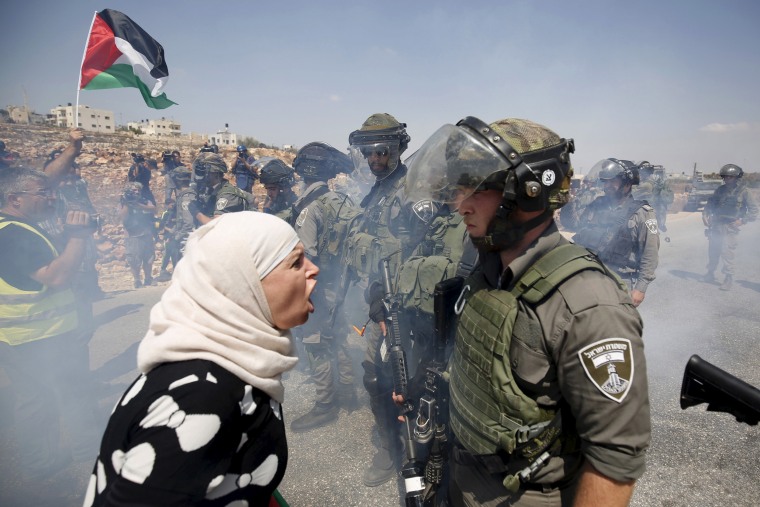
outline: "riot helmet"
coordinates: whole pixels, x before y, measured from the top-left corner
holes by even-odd
[[[406,124],[398,122],[392,115],[385,113],[377,113],[372,115],[363,123],[362,127],[349,135],[349,148],[354,165],[357,170],[361,170],[361,166],[368,166],[374,176],[378,179],[384,179],[394,172],[400,162],[400,156],[408,146],[410,138],[406,131]]]
[[[720,168],[719,174],[721,178],[726,176],[740,178],[743,176],[743,172],[742,168],[734,164],[727,164]]]
[[[638,169],[638,166],[629,160],[624,160],[613,158],[607,158],[598,162],[591,170],[598,169],[598,179],[604,181],[610,180],[615,178],[620,177],[623,186],[628,185],[638,185],[640,181]]]
[[[294,184],[293,169],[286,165],[285,163],[278,159],[272,159],[263,166],[260,171],[260,182],[266,186],[269,185],[275,185],[281,188],[289,188]]]
[[[638,168],[640,178],[645,179],[645,180],[654,175],[655,167],[648,161],[644,160],[637,163],[636,165]]]
[[[542,223],[569,200],[570,180],[573,174],[570,157],[574,150],[574,140],[561,138],[548,128],[527,120],[510,118],[497,121],[489,125],[474,117],[467,117],[455,125],[445,125],[430,137],[409,161],[406,189],[412,200],[431,199],[435,201],[456,204],[478,190],[499,190],[502,194],[501,207],[489,226],[488,237],[473,239],[479,246],[495,250],[503,249],[515,243],[529,230]],[[540,215],[522,224],[511,223],[509,216],[516,207],[526,212],[543,211]]]
[[[179,166],[173,170],[170,174],[173,181],[177,182],[186,183],[190,181],[192,177],[192,171],[188,168],[184,166]]]
[[[246,153],[247,151],[247,147],[244,145],[238,145],[236,149],[237,152],[240,153]]]
[[[221,156],[215,153],[209,152],[201,152],[193,162],[192,166],[193,170],[192,174],[192,178],[195,183],[200,185],[206,181],[209,173],[216,173],[223,174],[227,172],[227,165]]]
[[[325,143],[319,142],[313,142],[306,145],[299,150],[293,162],[293,167],[296,173],[305,179],[319,180],[326,181],[335,177],[340,173],[351,173],[354,167],[349,156],[333,147]]]

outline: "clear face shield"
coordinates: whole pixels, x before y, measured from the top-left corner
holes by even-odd
[[[400,144],[398,140],[384,140],[375,142],[371,141],[353,144],[349,147],[350,155],[356,172],[363,173],[367,173],[371,172],[376,178],[382,178],[387,176],[395,170],[399,163],[400,159]]]
[[[407,197],[414,201],[428,199],[441,203],[447,203],[453,208],[458,207],[458,203],[469,196],[493,174],[510,169],[511,165],[492,147],[486,141],[479,139],[464,128],[448,124],[437,130],[407,162],[408,170],[406,180]]]

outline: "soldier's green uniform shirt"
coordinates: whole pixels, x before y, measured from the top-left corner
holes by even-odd
[[[756,220],[758,216],[758,207],[746,185],[738,183],[732,188],[724,184],[717,188],[709,199],[704,209],[703,214],[715,220],[718,224],[733,222],[739,219],[745,223]]]
[[[659,237],[657,220],[653,207],[644,201],[635,201],[630,194],[622,203],[614,203],[605,196],[599,197],[586,207],[579,222],[579,230],[572,240],[598,255],[603,262],[629,282],[631,278],[636,280],[631,289],[645,293],[649,284],[656,278],[655,271],[658,264]]]
[[[197,201],[197,192],[190,187],[178,190],[176,198],[176,205],[174,235],[174,239],[184,247],[187,238],[197,225],[194,218],[188,209],[190,202]]]
[[[562,415],[565,429],[574,427],[579,440],[578,451],[552,456],[547,465],[535,473],[530,482],[537,484],[551,484],[571,479],[577,474],[584,458],[600,473],[615,480],[627,482],[639,478],[645,470],[645,452],[649,446],[651,428],[646,365],[642,335],[642,321],[629,296],[612,278],[599,271],[587,270],[575,274],[560,284],[546,297],[534,305],[518,299],[518,315],[509,350],[486,352],[483,362],[500,361],[509,365],[519,388],[543,409],[552,410],[563,407]],[[532,245],[503,271],[498,253],[487,253],[468,283],[478,276],[485,279],[490,289],[512,290],[516,283],[537,260],[559,246],[568,243],[553,223]],[[611,389],[605,383],[610,380],[609,364],[615,364],[620,375],[616,380],[618,389]],[[525,466],[526,462],[507,455],[507,468],[513,473]],[[506,474],[492,474],[494,487],[498,489]],[[502,413],[510,412],[501,400]]]
[[[325,207],[328,201],[335,204],[339,210],[343,206],[346,213],[355,208],[352,200],[346,196],[329,190],[327,183],[322,181],[310,184],[292,206],[295,211],[300,210],[297,215],[292,217],[292,224],[304,246],[305,252],[311,259],[320,261],[320,268],[329,270],[340,271],[339,258],[326,259],[327,252],[321,251],[326,246],[329,229],[335,225],[327,222]],[[329,265],[326,261],[334,261],[336,265]]]
[[[218,216],[225,213],[249,210],[254,207],[255,199],[253,195],[245,191],[238,188],[227,180],[224,180],[219,187],[212,188],[211,201],[215,204],[212,211],[214,216]]]

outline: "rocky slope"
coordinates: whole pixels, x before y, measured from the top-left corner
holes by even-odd
[[[108,291],[132,289],[132,278],[125,260],[124,231],[117,214],[117,207],[132,161],[130,153],[141,153],[147,158],[161,159],[161,153],[166,150],[179,150],[186,165],[198,154],[201,142],[192,143],[186,139],[167,139],[153,140],[139,139],[128,133],[103,134],[87,133],[82,152],[77,161],[81,168],[81,175],[88,183],[91,200],[101,216],[102,226],[100,233],[95,236],[99,257],[97,266],[103,290]],[[68,132],[64,128],[9,124],[0,124],[0,139],[6,143],[6,149],[18,154],[19,162],[29,167],[41,169],[50,152],[67,144]],[[279,158],[291,165],[295,153],[265,148],[249,149],[257,159],[266,156]],[[154,173],[150,186],[159,203],[159,213],[163,211],[164,179],[160,173]],[[158,275],[162,257],[162,242],[157,242],[153,274]],[[221,153],[228,162],[234,159],[235,153],[232,147]],[[263,186],[256,184],[254,190],[263,204]]]

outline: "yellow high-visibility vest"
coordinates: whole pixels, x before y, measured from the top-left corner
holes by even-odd
[[[54,289],[43,286],[41,290],[28,291],[12,286],[0,276],[0,340],[13,346],[61,335],[75,330],[78,325],[75,296],[70,288]],[[39,231],[32,226],[23,222],[11,220],[6,217],[0,217],[0,230],[13,223],[42,237],[56,257],[58,252],[49,240]]]

